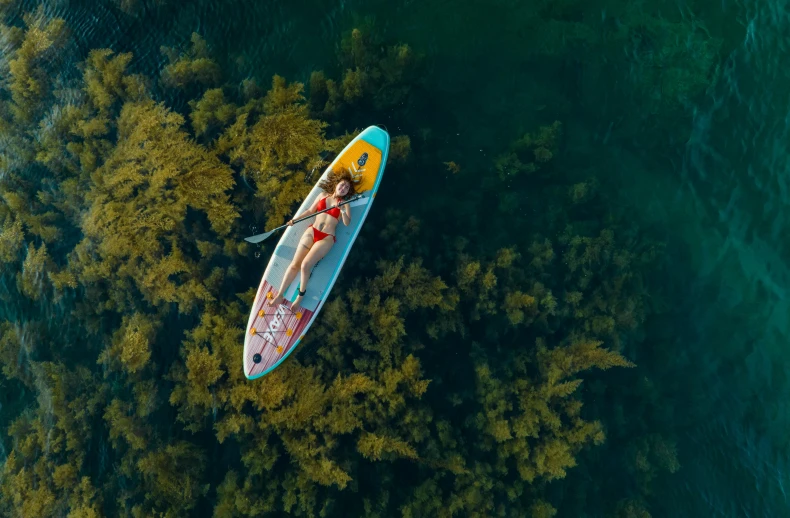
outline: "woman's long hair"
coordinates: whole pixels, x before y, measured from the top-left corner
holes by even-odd
[[[344,180],[349,182],[350,187],[348,193],[343,198],[344,200],[356,195],[356,188],[360,181],[354,179],[350,172],[346,169],[344,169],[339,172],[337,172],[330,170],[326,178],[318,185],[322,190],[329,195],[333,194],[337,185]]]

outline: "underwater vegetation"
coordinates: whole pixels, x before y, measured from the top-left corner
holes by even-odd
[[[305,84],[279,76],[229,86],[208,42],[195,33],[186,48],[163,47],[159,78],[137,73],[132,54],[99,47],[82,56],[76,70],[60,70],[61,57],[72,52],[66,22],[38,11],[0,29],[6,48],[0,60],[0,261],[2,268],[0,300],[20,308],[0,321],[0,461],[0,514],[7,516],[131,517],[200,515],[224,518],[283,513],[299,516],[556,516],[558,503],[549,490],[578,466],[578,457],[605,444],[611,423],[589,407],[595,395],[585,382],[618,383],[617,371],[635,371],[630,355],[644,340],[643,325],[653,309],[645,277],[660,256],[662,246],[613,209],[597,177],[572,175],[561,158],[569,146],[561,120],[549,120],[517,136],[482,168],[455,157],[423,158],[406,133],[393,135],[388,177],[418,184],[430,168],[450,176],[446,205],[463,196],[469,184],[482,187],[478,195],[497,199],[483,217],[470,217],[437,234],[419,211],[378,205],[321,316],[297,354],[259,382],[248,382],[240,369],[243,328],[262,267],[243,238],[252,220],[269,229],[285,222],[313,184],[312,174],[360,130],[347,119],[362,105],[373,114],[410,101],[424,58],[406,43],[379,41],[364,23],[348,31],[339,46],[339,78],[315,70]],[[635,438],[623,459],[640,487],[610,505],[610,517],[649,516],[647,499],[654,478],[679,470],[672,438],[655,431]],[[650,55],[674,71],[678,97],[699,88],[700,76],[671,66],[676,53]],[[683,26],[647,25],[654,41],[671,40]],[[518,211],[527,191],[536,200],[529,215]],[[182,110],[167,106],[161,94],[180,96]],[[125,12],[135,12],[137,1],[117,2]]]

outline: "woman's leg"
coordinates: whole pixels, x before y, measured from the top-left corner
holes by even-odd
[[[278,291],[268,302],[269,305],[275,305],[281,298],[284,292],[294,279],[300,270],[300,266],[313,245],[313,231],[312,227],[308,227],[300,240],[293,258],[289,266],[286,270],[283,280]]]
[[[302,292],[305,292],[312,269],[318,261],[325,257],[334,244],[334,240],[333,236],[328,236],[314,244],[302,262],[301,267],[301,277],[300,288]],[[299,306],[303,297],[299,294],[290,307],[294,312]]]

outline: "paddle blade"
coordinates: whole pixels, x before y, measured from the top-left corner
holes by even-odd
[[[352,207],[356,207],[360,206],[365,205],[369,202],[370,198],[367,198],[362,195],[360,195],[356,197],[356,198],[349,202],[351,208]]]
[[[263,241],[272,235],[277,229],[273,230],[265,233],[245,238],[245,241],[252,243],[259,243]]]

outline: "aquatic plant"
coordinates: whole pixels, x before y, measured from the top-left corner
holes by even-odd
[[[90,445],[100,437],[94,426],[95,418],[101,411],[105,393],[95,376],[84,366],[71,371],[60,363],[36,362],[31,369],[41,385],[38,395],[38,409],[24,413],[11,423],[8,432],[14,446],[5,461],[0,479],[0,509],[7,516],[53,516],[66,508],[75,516],[99,516],[102,508],[102,499],[95,482],[85,475],[88,470]]]
[[[161,47],[161,51],[166,57],[168,61],[161,74],[161,81],[166,86],[174,88],[185,88],[193,84],[212,86],[219,82],[221,75],[220,69],[216,62],[211,58],[208,46],[204,39],[197,33],[193,33],[186,48],[182,50],[172,47]]]
[[[408,44],[391,45],[385,48],[373,24],[363,23],[350,30],[342,40],[340,50],[340,61],[346,70],[341,85],[342,94],[345,101],[352,104],[361,99],[371,97],[377,109],[399,104],[404,100],[417,77],[418,58]]]
[[[439,303],[441,283],[417,268],[405,270],[401,264],[380,266],[381,274],[367,283],[371,290],[370,295],[354,292],[349,295],[351,307],[337,299],[327,311],[336,332],[323,327],[310,342],[322,344],[316,352],[322,360],[312,365],[302,365],[297,358],[265,377],[263,390],[250,384],[238,369],[237,349],[242,330],[231,324],[244,316],[242,306],[236,303],[224,307],[220,314],[205,314],[199,326],[191,332],[183,350],[184,363],[174,366],[172,377],[177,383],[169,401],[179,409],[179,420],[196,433],[214,421],[213,429],[220,443],[232,438],[242,444],[242,458],[248,474],[243,490],[255,507],[272,510],[280,508],[253,490],[261,477],[293,491],[283,509],[296,505],[300,514],[312,515],[316,505],[315,494],[319,487],[328,486],[345,489],[358,469],[355,465],[364,461],[392,462],[401,458],[418,460],[416,445],[424,434],[420,429],[423,411],[413,407],[428,387],[428,381],[422,379],[419,359],[403,350],[403,310]],[[418,290],[403,304],[398,304],[391,296],[402,290]],[[366,353],[353,352],[343,330],[357,329],[351,335],[351,343],[358,343]],[[227,484],[235,478],[234,472],[228,475]]]
[[[309,174],[325,165],[326,152],[339,152],[359,131],[339,118],[343,108],[364,105],[378,111],[409,100],[418,62],[410,46],[380,42],[366,27],[352,30],[341,44],[342,79],[333,80],[315,72],[306,98],[303,85],[275,75],[267,92],[248,80],[237,97],[224,85],[204,39],[194,34],[188,49],[163,49],[168,59],[159,79],[164,87],[181,89],[188,109],[184,115],[159,102],[151,79],[129,72],[132,55],[103,49],[91,51],[73,80],[46,73],[37,57],[61,48],[64,23],[36,18],[23,29],[4,28],[13,46],[1,110],[8,173],[0,179],[0,259],[14,297],[25,302],[25,322],[0,324],[0,385],[25,388],[31,399],[28,410],[13,413],[0,486],[0,514],[46,516],[67,512],[74,516],[184,516],[213,504],[215,516],[250,516],[273,512],[318,517],[340,512],[363,516],[555,516],[544,486],[568,475],[581,453],[605,440],[603,422],[585,414],[585,379],[596,371],[632,367],[623,346],[647,313],[641,273],[655,252],[635,234],[626,232],[599,197],[595,181],[567,180],[557,162],[562,153],[560,123],[527,131],[486,168],[456,166],[454,179],[483,178],[483,195],[499,194],[507,180],[534,181],[545,210],[531,217],[510,217],[501,205],[490,212],[498,231],[471,218],[462,235],[430,232],[419,214],[395,208],[366,228],[365,242],[346,267],[354,274],[343,278],[298,352],[260,382],[248,382],[241,371],[240,345],[254,288],[235,282],[247,248],[238,244],[240,213],[262,215],[268,228],[287,219],[312,185]],[[656,465],[673,470],[671,443],[659,438],[635,446],[637,471],[649,481]],[[393,137],[388,175],[416,162],[408,135]],[[73,310],[45,322],[32,316],[73,297]],[[256,195],[237,188],[236,177],[248,183]],[[58,93],[50,87],[56,78],[64,82]]]
[[[653,492],[652,481],[663,471],[675,473],[680,467],[677,457],[675,442],[655,433],[639,438],[629,449],[630,469],[636,479],[641,495],[648,496]]]
[[[543,126],[536,132],[526,134],[511,145],[511,151],[501,155],[495,160],[495,167],[501,180],[505,180],[513,176],[525,173],[535,173],[557,153],[561,136],[562,126],[558,120],[548,126]]]
[[[45,64],[57,62],[56,57],[65,44],[68,36],[65,22],[60,19],[47,20],[41,9],[37,12],[24,15],[25,30],[3,29],[10,37],[13,46],[8,61],[8,72],[11,78],[7,88],[11,96],[10,111],[14,118],[20,121],[29,122],[41,114],[47,95],[51,93],[52,80]]]
[[[652,516],[646,508],[644,501],[637,499],[626,499],[620,502],[619,502],[613,518],[650,518]]]
[[[456,162],[452,161],[447,161],[449,162],[444,162],[444,164],[447,168],[448,171],[454,174],[460,173],[461,169],[460,167]]]
[[[329,78],[321,71],[316,71],[311,74],[309,85],[309,103],[311,114],[334,124],[340,117],[359,110],[384,112],[387,108],[406,104],[411,90],[420,80],[420,69],[423,58],[416,54],[408,44],[387,45],[380,37],[370,20],[366,20],[345,33],[337,56],[344,71],[342,78],[336,80]]]
[[[17,287],[19,292],[24,295],[33,300],[38,300],[40,296],[48,291],[44,283],[48,280],[47,278],[48,272],[54,269],[52,262],[47,252],[46,245],[42,244],[37,250],[34,245],[29,246],[26,258],[22,266],[22,271],[17,274]]]
[[[2,231],[0,234],[0,261],[7,263],[15,262],[18,258],[19,253],[22,249],[24,240],[24,236],[22,223],[19,218],[13,219],[9,216],[6,216]]]
[[[401,165],[408,161],[411,154],[411,140],[408,135],[397,135],[391,139],[388,159],[388,163],[390,162],[397,165]]]
[[[263,99],[251,101],[238,111],[236,119],[217,140],[216,152],[228,158],[232,164],[239,167],[242,175],[252,181],[256,189],[256,198],[263,200],[267,229],[280,224],[292,213],[294,204],[304,199],[311,187],[305,181],[305,174],[321,163],[319,153],[325,149],[323,130],[326,124],[319,120],[311,118],[302,93],[303,85],[299,83],[288,84],[281,76],[274,76],[271,88]]]
[[[91,210],[82,218],[81,227],[85,237],[75,248],[71,268],[82,282],[94,284],[110,282],[116,289],[111,290],[107,308],[134,308],[136,293],[155,306],[173,302],[178,304],[182,312],[187,312],[199,302],[213,301],[214,296],[205,289],[198,273],[202,262],[189,258],[184,249],[196,239],[188,230],[186,221],[189,209],[205,214],[211,229],[219,236],[227,235],[238,214],[230,202],[227,192],[234,184],[231,170],[215,156],[195,143],[183,129],[184,118],[151,101],[124,104],[118,119],[118,142],[104,163],[92,176],[93,183],[85,196]]]
[[[207,134],[212,130],[221,129],[231,122],[236,115],[237,107],[232,103],[226,101],[223,91],[219,88],[206,90],[201,99],[197,101],[190,101],[190,106],[192,109],[190,115],[193,131],[197,137]]]
[[[335,81],[327,78],[323,72],[319,71],[313,71],[310,77],[309,84],[309,102],[311,113],[316,117],[325,120],[330,120],[336,117],[343,102],[343,96],[340,89]]]

